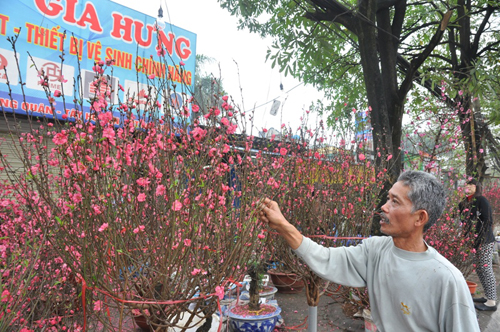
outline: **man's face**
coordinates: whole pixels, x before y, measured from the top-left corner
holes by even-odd
[[[410,188],[397,181],[389,191],[387,202],[382,207],[381,222],[381,232],[394,237],[398,237],[408,235],[415,231],[415,222],[418,218],[417,212],[411,213],[413,205],[408,196],[409,189]]]

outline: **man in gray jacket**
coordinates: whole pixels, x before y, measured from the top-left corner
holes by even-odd
[[[353,247],[326,248],[305,237],[291,224],[284,217],[277,203],[266,198],[262,204],[260,219],[280,234],[313,271],[323,278],[339,284],[354,287],[368,287],[372,317],[378,329],[383,332],[418,331],[438,331],[469,332],[480,331],[472,299],[464,278],[458,269],[425,242],[423,236],[424,232],[434,224],[443,212],[446,201],[445,193],[442,185],[435,177],[427,173],[418,171],[407,171],[401,175],[389,192],[386,204],[382,207],[381,220],[381,230],[388,237],[372,237]]]

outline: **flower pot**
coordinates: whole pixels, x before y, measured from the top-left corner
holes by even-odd
[[[261,313],[248,312],[248,305],[242,305],[230,308],[228,312],[230,329],[235,332],[269,332],[273,331],[275,327],[282,309],[277,306],[262,304],[261,307],[265,310]]]
[[[304,283],[303,280],[293,273],[286,273],[278,272],[273,269],[268,271],[268,275],[269,274],[274,285],[278,290],[278,292],[283,293],[298,293],[302,291],[304,287]]]
[[[259,293],[259,297],[261,298],[268,299],[274,299],[274,294],[279,290],[275,287],[269,286],[263,286]]]
[[[270,286],[263,286],[261,290],[259,291],[259,295],[260,299],[271,300],[275,299],[274,298],[274,294],[279,291],[276,287]],[[240,299],[245,301],[249,300],[249,291],[245,291],[241,293]]]
[[[472,295],[475,294],[477,287],[477,283],[475,283],[470,281],[466,281],[469,288],[470,292]]]
[[[134,315],[134,320],[138,327],[143,331],[153,331],[152,327],[147,323],[147,320],[145,316],[141,315]]]
[[[269,281],[269,275],[265,274],[267,275],[263,275],[261,281],[263,286],[267,286]],[[245,275],[243,281],[245,283],[248,285],[249,285],[251,281],[251,277],[249,275]]]

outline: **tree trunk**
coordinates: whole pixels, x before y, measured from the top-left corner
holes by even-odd
[[[397,43],[394,39],[391,28],[389,10],[384,8],[376,15],[376,0],[365,0],[360,2],[360,12],[368,20],[359,20],[358,35],[361,60],[368,102],[371,109],[371,119],[375,157],[377,172],[383,169],[387,169],[388,180],[379,194],[378,210],[384,203],[388,191],[395,182],[400,173],[402,162],[400,153],[403,106],[402,98],[398,93],[396,66],[397,56]],[[380,235],[380,217],[376,214],[372,222],[372,235]],[[375,21],[377,16],[378,27]]]
[[[474,110],[472,99],[473,97],[468,94],[457,100],[458,113],[460,124],[461,134],[466,155],[465,167],[466,165],[466,175],[480,180],[484,177],[487,167],[485,162],[483,144],[484,130],[477,120],[475,114],[479,113]]]
[[[309,306],[313,307],[317,307],[319,303],[320,297],[320,293],[319,286],[321,279],[320,277],[311,272],[309,277],[306,283],[306,292],[307,302]]]
[[[256,311],[260,310],[260,277],[259,273],[261,268],[256,264],[248,268],[248,273],[251,279],[249,287],[249,310]]]
[[[455,100],[459,119],[462,138],[466,155],[466,175],[481,180],[484,176],[487,169],[485,161],[485,155],[483,147],[483,137],[485,136],[487,129],[486,125],[479,125],[475,113],[479,114],[479,102],[477,98],[475,108],[473,99],[475,96],[469,91],[464,91],[464,95],[460,96]],[[459,43],[450,48],[453,69],[456,82],[468,82],[474,76],[473,71],[478,55],[478,38],[472,34],[469,13],[471,9],[471,5],[470,1],[460,0],[457,9],[460,18],[458,27],[459,37],[458,39]],[[454,41],[454,36],[450,34],[450,39]],[[490,7],[489,14],[494,10]],[[478,112],[474,112],[476,108]]]

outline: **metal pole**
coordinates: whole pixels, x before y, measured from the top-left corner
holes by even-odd
[[[309,306],[308,325],[308,332],[317,332],[317,306]]]

